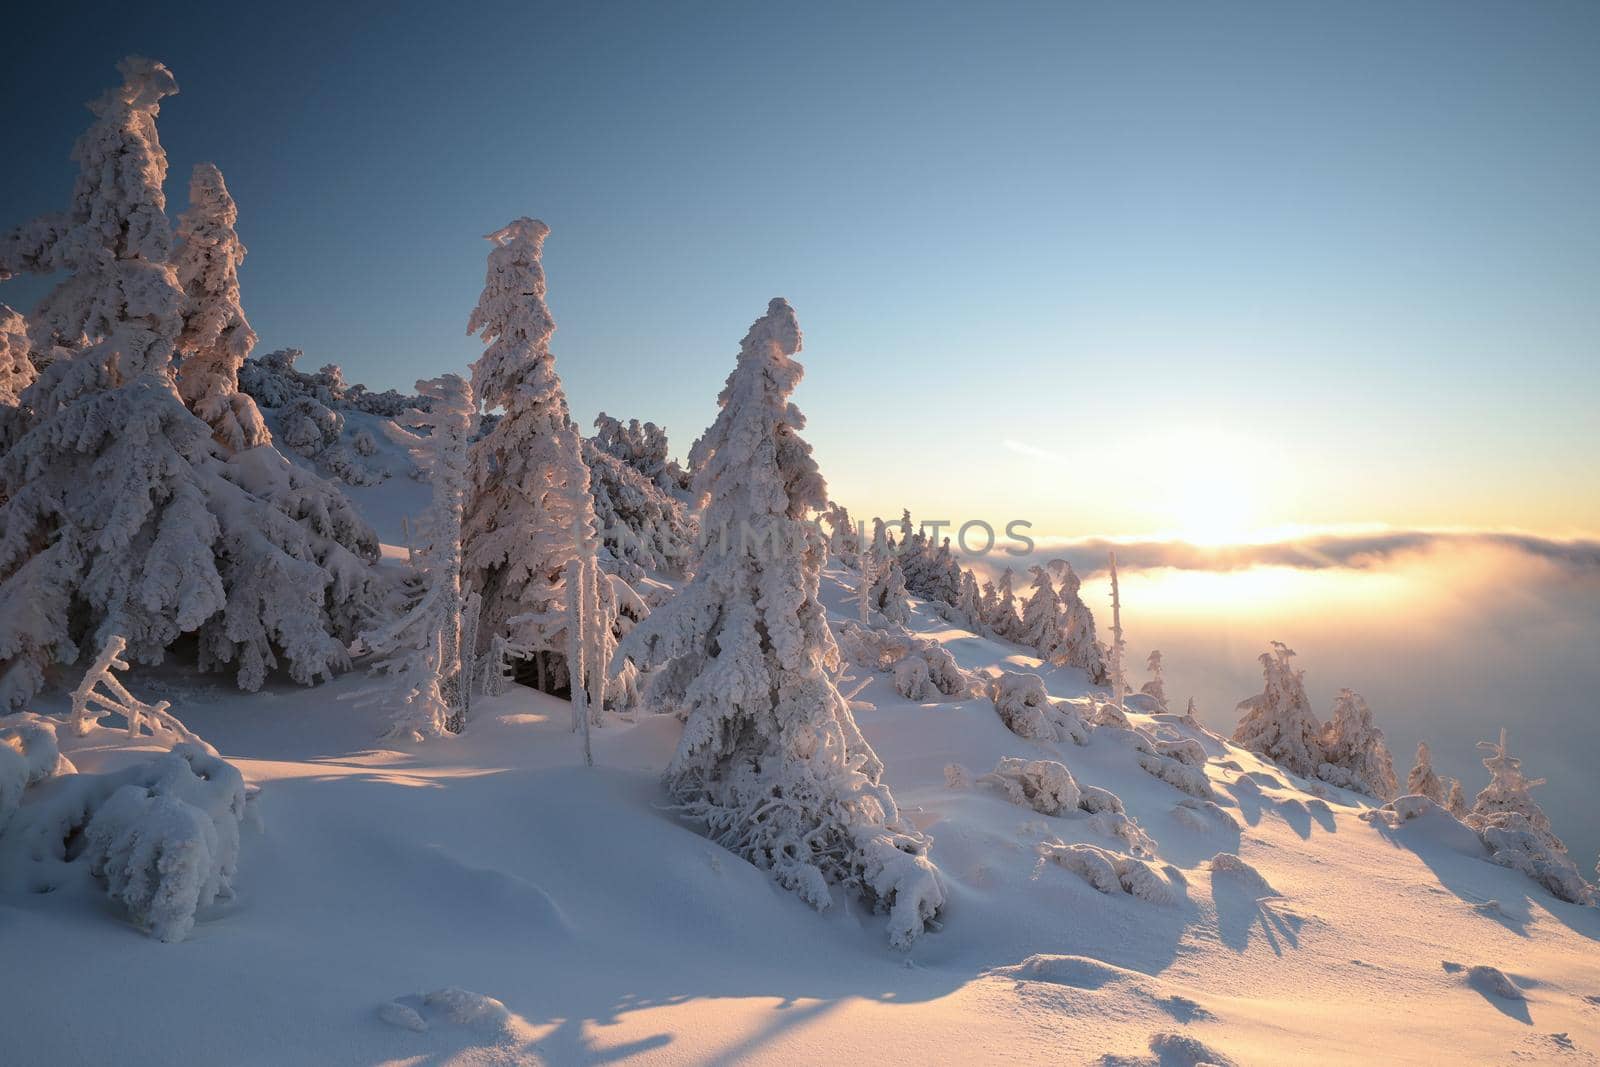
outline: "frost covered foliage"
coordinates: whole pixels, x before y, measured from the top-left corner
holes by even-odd
[[[1445,793],[1443,783],[1431,765],[1431,750],[1425,741],[1417,746],[1414,764],[1408,775],[1406,791],[1408,795],[1423,795],[1437,804],[1445,803]]]
[[[660,490],[669,494],[682,503],[693,503],[690,474],[670,457],[668,440],[665,430],[652,422],[640,423],[636,418],[625,424],[601,411],[594,424],[597,433],[588,441],[597,449],[624,463]]]
[[[1068,702],[1051,700],[1042,679],[1034,674],[1004,671],[991,682],[989,695],[1001,720],[1014,734],[1027,739],[1041,741],[1071,740],[1074,744],[1085,745],[1088,741],[1088,729],[1076,709]]]
[[[238,391],[238,370],[256,343],[256,335],[246,319],[240,301],[238,268],[247,253],[235,229],[239,213],[219,170],[210,163],[197,164],[191,177],[189,206],[179,220],[174,264],[184,295],[184,323],[176,348],[182,359],[177,376],[180,395],[194,412],[211,426],[218,442],[234,452],[270,442],[270,435],[253,400]]]
[[[681,577],[692,563],[699,528],[687,504],[626,462],[598,446],[594,438],[583,441],[583,455],[590,474],[594,511],[601,530],[604,555],[603,565],[636,581],[647,570]]]
[[[0,302],[0,407],[14,408],[18,405],[22,392],[36,378],[36,370],[30,357],[30,346],[24,316]],[[0,428],[0,447],[4,446],[3,428]],[[0,412],[0,419],[6,417]]]
[[[1291,772],[1307,777],[1314,777],[1322,761],[1321,728],[1305,690],[1303,671],[1292,666],[1290,660],[1296,653],[1280,642],[1272,642],[1272,651],[1260,655],[1265,683],[1263,691],[1238,705],[1243,714],[1232,737],[1233,742],[1276,762]]]
[[[470,690],[470,667],[475,653],[462,647],[463,617],[461,531],[469,462],[468,443],[476,429],[477,405],[469,384],[456,374],[417,382],[418,392],[430,399],[429,411],[410,411],[408,425],[427,431],[420,447],[419,465],[428,473],[433,491],[430,505],[417,527],[418,542],[413,555],[421,578],[412,588],[414,596],[394,620],[361,635],[361,645],[377,657],[374,668],[391,674],[392,684],[369,694],[394,706],[394,718],[387,736],[417,741],[459,731],[463,724],[459,700]],[[446,697],[447,687],[456,695],[456,703]]]
[[[1092,684],[1101,685],[1108,683],[1108,676],[1103,651],[1096,638],[1093,614],[1080,596],[1081,580],[1066,561],[1053,560],[1048,566],[1056,572],[1058,593],[1061,605],[1062,637],[1052,661],[1086,671]]]
[[[166,162],[154,126],[160,100],[177,89],[170,72],[149,60],[126,60],[123,85],[90,105],[97,118],[73,150],[81,168],[70,211],[26,226],[2,243],[3,267],[58,271],[66,277],[38,306],[34,340],[48,336],[58,354],[22,397],[25,413],[0,464],[0,677],[0,703],[15,706],[39,689],[48,664],[74,660],[86,635],[98,646],[113,634],[124,635],[132,656],[151,663],[181,634],[197,634],[202,670],[232,665],[242,688],[255,688],[281,659],[300,682],[328,675],[348,661],[335,631],[364,605],[376,540],[344,502],[314,479],[297,476],[272,449],[250,449],[224,461],[208,425],[188,412],[174,385],[172,360],[183,325],[184,296],[169,260],[171,241],[161,188]]]
[[[1322,736],[1323,759],[1316,776],[1327,782],[1360,792],[1381,800],[1391,800],[1399,791],[1391,754],[1387,748],[1382,730],[1375,723],[1371,709],[1360,695],[1347,688],[1341,690],[1337,696],[1331,720],[1324,726]]]
[[[568,566],[577,556],[576,542],[593,537],[596,520],[588,470],[549,345],[555,326],[545,302],[546,283],[541,261],[543,242],[550,229],[540,221],[520,217],[492,235],[485,285],[467,328],[487,342],[484,353],[473,366],[472,387],[482,404],[505,409],[503,417],[474,446],[463,539],[465,575],[483,600],[483,642],[503,634],[534,668],[536,685],[547,693],[567,688]],[[614,630],[618,609],[612,585],[602,581],[598,593],[607,631]]]
[[[1509,754],[1506,731],[1502,729],[1498,743],[1482,741],[1478,747],[1488,753],[1483,763],[1491,772],[1491,782],[1480,792],[1465,822],[1481,836],[1496,864],[1521,871],[1562,900],[1581,904],[1596,903],[1596,890],[1584,880],[1530,790],[1544,783],[1545,779],[1528,779],[1522,772],[1520,759]]]
[[[28,789],[0,828],[0,885],[7,897],[75,889],[84,894],[99,889],[124,908],[131,919],[161,941],[181,941],[192,929],[197,911],[231,894],[247,794],[238,770],[201,746],[180,743],[170,752],[108,774],[78,774],[56,755],[50,723],[33,715],[0,718],[0,785],[8,762],[5,753],[21,728],[32,732],[32,743],[21,750],[31,766],[41,768],[54,755],[57,765],[32,780],[54,779],[48,788]]]
[[[826,485],[803,437],[804,418],[789,399],[804,370],[792,357],[802,347],[799,326],[788,302],[775,298],[742,342],[737,364],[719,397],[719,415],[697,446],[696,489],[710,498],[702,522],[707,529],[752,529],[765,536],[710,541],[694,575],[679,595],[634,629],[618,651],[644,667],[661,667],[649,690],[650,703],[683,713],[687,723],[665,781],[686,814],[704,823],[712,839],[773,874],[777,881],[819,909],[830,904],[829,883],[841,885],[889,914],[888,937],[895,946],[909,946],[945,903],[943,884],[928,856],[929,839],[900,822],[897,806],[882,778],[882,764],[857,728],[848,703],[831,678],[840,658],[817,593],[827,545],[805,516],[827,504]],[[774,553],[760,547],[775,543],[792,549]]]

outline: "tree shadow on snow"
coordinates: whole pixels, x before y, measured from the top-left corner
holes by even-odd
[[[1430,870],[1441,885],[1487,921],[1493,921],[1520,937],[1531,937],[1528,926],[1535,921],[1536,907],[1578,935],[1600,941],[1600,910],[1562,901],[1520,872],[1495,864],[1474,832],[1443,812],[1434,812],[1392,827],[1378,819],[1371,823],[1372,829],[1397,849],[1411,852]]]

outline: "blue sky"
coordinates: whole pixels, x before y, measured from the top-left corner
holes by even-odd
[[[483,278],[484,234],[522,213],[544,218],[559,362],[580,421],[600,410],[662,421],[682,449],[704,428],[743,331],[774,294],[790,298],[806,331],[808,377],[797,397],[836,495],[859,510],[910,507],[929,517],[1025,518],[1059,534],[1233,533],[1287,523],[1518,527],[1560,535],[1600,528],[1600,5],[1586,3],[871,5],[369,5],[241,8],[154,4],[43,5],[7,16],[9,51],[0,75],[10,150],[0,174],[0,224],[64,206],[74,169],[66,154],[121,55],[139,51],[169,63],[183,91],[162,108],[175,214],[194,161],[216,161],[241,204],[246,307],[266,349],[293,345],[379,388],[465,366],[479,349],[463,328]],[[27,310],[37,283],[0,285],[0,299]]]

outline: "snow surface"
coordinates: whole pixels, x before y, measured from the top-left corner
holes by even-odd
[[[1082,1063],[1591,1062],[1600,1046],[1600,910],[1561,903],[1518,872],[1493,865],[1473,832],[1437,809],[1396,823],[1358,818],[1368,800],[1328,786],[1310,795],[1286,772],[1170,715],[1129,713],[1130,725],[1169,741],[1188,736],[1204,749],[1214,802],[1200,802],[1144,770],[1116,728],[1093,727],[1088,742],[1027,740],[1007,730],[987,697],[899,698],[891,675],[861,671],[856,716],[909,820],[930,836],[950,897],[940,925],[904,954],[885,945],[881,918],[843,898],[821,914],[666,811],[660,777],[682,728],[672,716],[611,717],[594,735],[595,768],[585,769],[566,703],[520,688],[480,702],[462,737],[413,745],[375,742],[385,716],[336,699],[365,680],[351,675],[312,690],[274,684],[255,695],[169,667],[131,671],[127,685],[144,700],[163,699],[260,789],[261,826],[245,826],[233,899],[204,910],[185,943],[169,946],[145,936],[113,908],[53,894],[0,898],[0,990],[8,1066],[74,1062],[171,1063],[176,1042],[215,1063],[960,1062],[991,1060]],[[1007,757],[1061,762],[1084,789],[1113,793],[1154,845],[1142,864],[1171,892],[1168,903],[1103,891],[1049,856],[1068,850],[1129,857],[1130,845],[1084,809],[1050,817],[1017,805],[998,787],[947,785],[947,763],[988,770]],[[917,603],[911,629],[942,644],[965,670],[1037,672],[1057,701],[1087,696],[1084,676],[950,626]],[[110,771],[162,747],[100,729],[61,745],[80,770]],[[854,617],[853,572],[828,571],[822,593],[835,628]],[[64,714],[65,699],[52,694],[35,711]]]

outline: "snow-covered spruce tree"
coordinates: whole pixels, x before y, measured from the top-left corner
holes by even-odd
[[[549,693],[568,689],[566,573],[575,556],[574,527],[593,531],[596,519],[578,432],[572,422],[549,343],[555,327],[545,301],[546,283],[541,261],[543,242],[550,230],[543,222],[524,217],[487,236],[492,243],[484,289],[468,323],[468,333],[479,333],[488,346],[473,367],[472,388],[482,403],[505,413],[474,447],[471,484],[464,526],[465,575],[483,599],[483,642],[504,634],[531,664],[535,685]],[[616,606],[612,598],[607,626],[615,626]]]
[[[1059,607],[1056,592],[1046,569],[1041,566],[1031,566],[1028,572],[1034,576],[1030,594],[1024,603],[1017,639],[1021,644],[1036,650],[1043,659],[1049,660],[1060,642],[1061,630],[1058,614]]]
[[[1491,773],[1491,782],[1477,794],[1468,818],[1481,824],[1493,820],[1496,816],[1514,814],[1526,820],[1528,827],[1549,844],[1560,846],[1560,841],[1553,832],[1548,818],[1532,795],[1532,788],[1545,784],[1545,779],[1529,779],[1521,772],[1521,759],[1509,754],[1506,730],[1501,729],[1499,742],[1480,742],[1477,747],[1488,754],[1482,763]]]
[[[1161,650],[1152,650],[1147,659],[1146,666],[1151,675],[1150,680],[1144,683],[1140,692],[1153,698],[1164,712],[1167,708],[1167,701],[1164,685],[1164,671]]]
[[[179,393],[192,410],[212,427],[217,440],[232,452],[268,443],[271,437],[254,402],[238,390],[238,370],[257,341],[240,304],[238,268],[247,253],[236,231],[238,211],[218,168],[208,162],[195,165],[190,184],[190,202],[178,223],[178,244],[174,259],[178,281],[184,292],[184,325],[176,346],[182,360],[178,370]]]
[[[903,825],[878,761],[831,676],[840,658],[817,595],[827,547],[820,533],[806,521],[807,512],[827,506],[826,485],[801,434],[804,418],[788,398],[804,373],[793,357],[802,340],[793,310],[777,298],[744,338],[737,363],[719,398],[720,414],[700,442],[697,487],[709,497],[703,528],[754,529],[764,536],[709,542],[692,578],[679,595],[637,627],[618,650],[643,667],[660,666],[648,699],[687,717],[684,733],[666,774],[668,788],[687,814],[703,823],[714,840],[772,873],[778,882],[818,908],[829,906],[831,882],[889,912],[890,943],[908,947],[943,905],[945,891],[927,854],[929,839]]]
[[[664,491],[672,495],[681,502],[691,503],[689,474],[670,456],[668,438],[664,429],[651,422],[640,423],[636,418],[625,424],[601,411],[594,422],[596,433],[591,440],[596,447],[626,464]]]
[[[1274,761],[1293,773],[1314,778],[1323,760],[1320,725],[1312,709],[1304,687],[1304,672],[1290,664],[1295,652],[1276,640],[1271,651],[1260,655],[1265,683],[1263,692],[1241,702],[1237,707],[1243,714],[1232,737],[1234,743]]]
[[[73,149],[81,168],[68,212],[24,226],[0,244],[0,270],[30,269],[66,275],[35,311],[33,340],[49,339],[55,357],[24,395],[25,415],[0,470],[0,704],[18,704],[42,686],[47,665],[76,659],[81,640],[99,648],[113,633],[127,637],[129,655],[153,663],[180,634],[197,633],[202,670],[232,664],[242,688],[255,689],[282,658],[294,679],[309,683],[347,664],[346,651],[332,631],[364,603],[377,543],[353,515],[284,470],[288,463],[270,450],[252,450],[248,464],[223,463],[207,425],[188,412],[175,388],[171,360],[183,325],[183,295],[170,262],[171,240],[161,187],[167,164],[154,126],[161,99],[177,90],[171,74],[160,63],[131,58],[119,65],[125,83],[89,106],[97,118]]]
[[[1014,571],[1008,566],[1000,577],[991,611],[984,623],[996,637],[1006,640],[1014,640],[1020,628],[1020,620],[1016,610],[1014,587]]]
[[[1564,901],[1581,904],[1600,903],[1600,891],[1586,882],[1567,853],[1566,846],[1553,831],[1548,818],[1530,792],[1546,780],[1525,778],[1521,770],[1521,760],[1509,754],[1506,731],[1502,728],[1498,742],[1480,742],[1478,747],[1489,754],[1482,762],[1491,772],[1491,781],[1479,794],[1464,822],[1481,836],[1495,863],[1524,873]]]
[[[1450,778],[1446,796],[1445,805],[1452,815],[1459,819],[1465,819],[1470,811],[1465,799],[1463,786],[1460,780],[1455,778]]]
[[[414,598],[394,620],[361,635],[361,645],[377,657],[373,668],[393,675],[393,684],[369,691],[367,696],[393,705],[394,719],[386,736],[415,740],[438,737],[462,725],[461,704],[469,688],[473,650],[461,647],[463,622],[461,530],[469,462],[468,444],[476,429],[478,411],[470,385],[456,374],[416,382],[419,393],[432,401],[428,412],[412,411],[406,420],[409,426],[428,431],[420,449],[419,464],[429,475],[433,492],[430,506],[416,527],[418,541],[413,556],[422,579],[413,586]]]
[[[824,516],[830,527],[829,549],[842,565],[852,568],[861,568],[861,533],[845,507],[835,502],[830,502]]]
[[[905,626],[909,624],[911,616],[909,597],[895,546],[887,533],[886,526],[882,519],[875,517],[873,540],[865,556],[862,568],[862,583],[869,611],[881,617],[880,625]]]
[[[964,571],[956,560],[948,538],[944,538],[938,548],[931,550],[926,591],[927,598],[937,603],[953,607],[959,603]]]
[[[960,588],[955,607],[959,620],[968,629],[976,633],[981,631],[983,616],[982,598],[976,578],[971,571],[963,569],[961,573]]]
[[[1109,681],[1101,647],[1097,640],[1093,614],[1080,595],[1081,580],[1068,562],[1061,560],[1053,560],[1047,565],[1058,574],[1057,586],[1062,608],[1064,639],[1055,661],[1085,671],[1093,685],[1104,685]]]
[[[1376,724],[1371,710],[1364,698],[1346,687],[1337,694],[1331,720],[1324,726],[1322,736],[1323,761],[1318,770],[1318,777],[1333,784],[1352,789],[1384,801],[1392,800],[1400,792],[1391,755],[1386,745],[1383,732]]]
[[[1421,742],[1417,747],[1414,764],[1408,775],[1406,791],[1410,795],[1420,795],[1441,804],[1445,802],[1445,793],[1443,784],[1431,765],[1431,752],[1426,742]]]
[[[583,457],[590,474],[590,485],[596,519],[603,534],[601,563],[605,569],[635,580],[648,570],[680,576],[693,559],[699,529],[689,508],[678,498],[611,453],[599,448],[591,438],[583,442]]]

